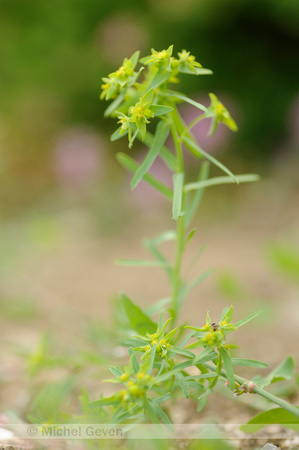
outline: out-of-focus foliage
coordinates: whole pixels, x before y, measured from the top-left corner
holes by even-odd
[[[79,149],[57,150],[57,141],[66,130],[88,125],[93,133],[107,136],[111,133],[113,124],[101,119],[104,107],[98,100],[102,76],[121,64],[124,54],[132,54],[138,47],[142,52],[149,47],[166,48],[173,42],[177,49],[189,48],[206,67],[210,67],[216,74],[212,77],[204,77],[199,81],[185,76],[180,89],[208,100],[207,93],[211,91],[227,98],[241,131],[228,143],[239,159],[256,157],[267,160],[287,142],[292,144],[292,111],[296,113],[296,96],[298,92],[297,64],[299,3],[295,0],[245,0],[238,2],[231,0],[161,0],[97,2],[89,0],[38,2],[34,0],[0,0],[0,142],[2,186],[0,200],[5,211],[17,212],[25,206],[37,202],[52,189],[65,184],[65,177],[69,182],[69,172],[82,179],[78,166],[96,165],[94,152],[88,153],[87,162],[77,157]],[[111,152],[105,139],[95,148],[95,153],[103,154],[109,159]],[[99,171],[107,172],[107,167],[100,164]],[[220,148],[229,145],[219,141]]]

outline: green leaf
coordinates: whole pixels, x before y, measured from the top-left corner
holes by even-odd
[[[141,136],[142,140],[144,140],[146,133],[146,124],[143,119],[137,119],[135,123],[138,130]]]
[[[196,70],[196,74],[199,75],[209,75],[214,73],[209,69],[204,68],[200,68],[196,67],[195,70]]]
[[[194,358],[195,356],[195,354],[188,350],[184,348],[173,346],[171,346],[171,352],[178,354],[181,354],[189,358]]]
[[[194,106],[202,111],[206,112],[207,110],[207,108],[203,105],[195,101],[180,93],[176,93],[175,91],[168,91],[165,95],[165,96],[174,98],[175,99],[183,101],[190,104]]]
[[[177,159],[169,149],[163,145],[160,150],[160,156],[164,161],[170,170],[175,171],[176,171],[177,165]],[[145,137],[145,138],[143,142],[147,147],[151,147],[154,139],[154,135],[152,135],[148,130]]]
[[[223,316],[221,319],[221,321],[225,321],[229,323],[230,323],[233,317],[234,309],[232,305],[231,305],[227,311]]]
[[[121,126],[111,135],[110,139],[111,141],[115,141],[119,139],[128,134],[128,130],[122,131],[122,127]]]
[[[178,219],[181,213],[182,199],[183,194],[184,178],[184,173],[175,173],[173,176],[173,183],[174,187],[173,196],[172,219],[177,220]]]
[[[145,243],[149,242],[153,243],[155,246],[159,245],[167,241],[176,240],[177,236],[177,233],[173,230],[169,230],[167,231],[162,233],[157,236],[149,241],[149,240],[144,241],[147,242]]]
[[[202,198],[204,191],[204,187],[202,187],[197,190],[194,195],[191,204],[187,209],[185,221],[187,226],[189,225],[193,217],[196,212]],[[198,182],[200,182],[204,181],[208,178],[209,172],[210,164],[208,161],[204,161],[201,165],[198,177]]]
[[[135,68],[138,62],[140,54],[140,53],[139,49],[138,51],[134,52],[132,56],[129,58],[131,62],[131,65],[132,69],[136,69]]]
[[[131,182],[131,189],[134,189],[139,183],[150,168],[158,155],[169,133],[169,127],[168,122],[160,121],[157,126],[156,133],[154,139],[150,148],[144,160],[135,173]]]
[[[213,186],[227,184],[232,184],[236,182],[236,179],[239,185],[239,183],[250,182],[255,182],[260,180],[259,176],[255,174],[247,174],[243,175],[235,175],[233,180],[231,177],[222,176],[224,177],[216,177],[201,181],[187,184],[184,189],[185,193],[186,192],[193,190],[201,189],[205,188],[209,186]]]
[[[95,408],[103,406],[108,406],[118,404],[120,401],[119,397],[116,396],[118,395],[112,395],[112,396],[104,398],[92,402],[87,405],[91,408]]]
[[[166,68],[161,67],[156,73],[150,83],[148,87],[148,89],[155,89],[168,80],[168,79],[172,74],[172,72],[165,69]]]
[[[265,363],[260,361],[249,359],[231,358],[231,361],[233,365],[246,366],[250,367],[267,368],[268,366],[269,365]]]
[[[110,366],[109,369],[112,374],[116,377],[118,377],[122,375],[124,373],[116,366]]]
[[[196,157],[200,158],[204,157],[227,174],[228,175],[233,178],[236,183],[238,184],[238,180],[232,172],[216,159],[202,149],[192,140],[189,137],[185,136],[181,138],[184,143],[185,143],[188,148]]]
[[[184,376],[181,372],[177,372],[175,375],[176,378],[179,383],[182,390],[183,394],[186,398],[189,398],[189,388]]]
[[[254,313],[239,321],[233,324],[234,326],[238,328],[244,325],[260,314],[262,313],[262,311],[258,311]]]
[[[157,330],[157,326],[143,311],[128,298],[125,294],[121,294],[121,297],[125,310],[127,316],[133,329],[142,335],[147,332],[152,334]]]
[[[148,103],[152,104],[154,95],[154,90],[153,88],[149,88],[146,92],[140,99],[140,100],[143,105],[147,103]]]
[[[283,425],[284,427],[299,431],[299,418],[293,414],[286,410],[282,408],[274,408],[267,411],[258,414],[245,425],[243,425],[239,428],[243,431],[249,433],[253,433],[257,431],[265,426],[269,424],[276,424]],[[297,407],[298,411],[299,413],[299,407]]]
[[[152,409],[152,411],[155,415],[157,417],[161,420],[161,422],[167,425],[172,425],[172,423],[170,419],[167,415],[160,407],[157,403],[152,400],[148,398],[146,400],[148,404]],[[170,428],[172,431],[172,426]]]
[[[185,240],[184,242],[184,246],[186,246],[188,244],[195,234],[197,229],[195,228],[193,228],[188,234],[188,235]]]
[[[162,253],[157,247],[154,242],[154,240],[145,240],[145,245],[151,253],[155,256],[157,260],[161,262],[166,271],[170,281],[172,282],[173,274],[173,269],[169,264],[167,260]]]
[[[279,365],[273,370],[265,377],[258,376],[254,377],[253,381],[260,387],[262,388],[266,387],[271,384],[284,380],[288,380],[292,378],[295,365],[294,360],[290,355]]]
[[[209,361],[212,361],[218,358],[218,354],[213,350],[207,349],[205,349],[198,355],[192,360],[186,361],[178,364],[174,366],[174,369],[179,369],[181,370],[190,366],[202,364]]]
[[[164,340],[165,339],[171,342],[171,341],[173,337],[176,333],[177,332],[177,328],[176,328],[172,330],[164,336]]]
[[[214,378],[218,376],[217,373],[207,372],[209,373],[204,373],[197,375],[193,375],[185,377],[186,380],[194,380],[201,379]]]
[[[121,93],[107,108],[104,113],[104,117],[109,117],[118,107],[122,102],[124,98],[125,94],[123,93]]]
[[[162,105],[151,105],[150,110],[153,112],[154,116],[160,116],[168,113],[172,111],[173,109],[173,108],[168,106]]]
[[[202,281],[213,273],[215,271],[212,269],[208,269],[197,277],[189,284],[185,287],[185,295],[191,291]]]
[[[145,367],[143,367],[146,372],[150,375],[153,369],[154,363],[156,352],[156,344],[152,347],[151,352],[151,357],[149,359],[149,364],[147,368],[146,370]],[[143,365],[146,366],[146,363]]]
[[[120,423],[138,413],[142,410],[142,405],[141,407],[138,403],[137,405],[134,405],[133,407],[126,411],[122,408],[119,409],[112,417],[110,421],[111,424],[115,424]]]
[[[137,374],[139,372],[140,368],[136,355],[132,347],[131,346],[128,350],[128,352],[130,356],[130,360],[134,373]]]
[[[153,399],[153,402],[157,404],[159,404],[163,403],[167,401],[171,398],[171,394],[172,393],[168,392],[167,393],[163,395],[160,397]]]
[[[157,190],[169,200],[172,201],[173,195],[173,193],[171,189],[166,186],[150,174],[146,173],[143,178],[146,182],[152,186]],[[116,155],[117,159],[121,165],[131,172],[135,173],[138,169],[140,167],[136,162],[134,159],[123,153],[119,153]]]
[[[144,401],[144,408],[149,417],[151,422],[154,424],[160,424],[160,421],[157,415],[148,398],[147,397]]]
[[[223,360],[224,366],[226,373],[229,386],[231,390],[234,390],[235,388],[234,373],[232,362],[229,353],[222,347],[218,347],[219,352]]]
[[[165,310],[171,301],[171,299],[169,298],[164,298],[160,300],[159,300],[155,303],[151,305],[146,308],[145,309],[146,314],[152,316],[158,312],[158,311]]]

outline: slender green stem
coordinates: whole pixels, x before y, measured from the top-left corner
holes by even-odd
[[[299,409],[288,402],[272,394],[257,386],[256,385],[253,389],[253,393],[257,394],[265,398],[269,401],[279,406],[288,411],[297,417],[299,417]],[[239,383],[240,384],[249,383],[247,382],[251,381],[244,378],[237,375],[234,375],[235,381]],[[214,371],[214,367],[210,365],[205,363],[206,364],[202,364],[208,369]],[[226,379],[226,372],[222,369],[220,375],[224,378]]]
[[[172,296],[173,312],[174,316],[173,318],[174,322],[176,322],[180,307],[180,294],[182,282],[181,281],[181,270],[183,253],[184,247],[185,231],[184,214],[178,218],[177,222],[176,243],[176,255],[173,274],[173,291]],[[170,128],[176,151],[177,158],[178,164],[178,168],[177,173],[184,173],[184,163],[182,147],[181,141],[178,136],[176,123],[178,119],[178,114],[175,109],[171,115]],[[183,188],[182,199],[182,211],[184,207],[184,200],[185,194]]]
[[[222,367],[222,358],[220,354],[219,356],[217,370],[217,378],[216,376],[210,384],[209,388],[212,389],[216,384],[218,380],[220,375],[221,375]]]
[[[183,216],[178,219],[177,224],[177,244],[176,257],[173,276],[173,292],[172,296],[173,302],[173,308],[175,316],[174,319],[174,323],[177,319],[177,318],[181,304],[180,293],[182,283],[180,274],[181,270],[184,242],[185,229],[184,226],[184,218]]]
[[[185,131],[182,132],[181,137],[182,137],[187,134],[189,130],[191,130],[192,127],[197,123],[203,119],[207,118],[206,117],[206,115],[204,114],[200,116],[195,119],[186,127]]]

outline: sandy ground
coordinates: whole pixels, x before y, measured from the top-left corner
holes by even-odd
[[[46,331],[66,344],[80,346],[80,333],[84,324],[91,320],[96,320],[106,325],[111,319],[113,300],[121,290],[141,305],[147,305],[168,295],[167,279],[159,269],[134,268],[118,266],[113,263],[117,258],[148,258],[147,252],[140,243],[144,237],[152,237],[174,225],[168,218],[169,212],[162,204],[142,209],[138,214],[133,206],[130,219],[110,233],[104,233],[95,229],[93,220],[84,208],[72,208],[55,215],[55,223],[59,230],[58,244],[46,249],[35,247],[32,251],[25,242],[19,250],[17,264],[2,277],[2,293],[5,298],[19,297],[24,294],[38,300],[38,312],[35,318],[20,319],[10,318],[3,314],[0,319],[2,348],[0,372],[2,381],[0,385],[0,399],[2,407],[24,414],[29,400],[28,381],[24,372],[24,359],[21,352],[29,351],[36,346],[41,334]],[[187,299],[182,312],[182,320],[194,325],[203,325],[207,309],[216,322],[224,306],[234,303],[236,320],[258,309],[264,309],[264,314],[253,323],[238,331],[232,341],[241,346],[238,356],[263,360],[272,368],[289,354],[294,355],[298,367],[299,347],[299,284],[294,280],[288,279],[274,269],[267,256],[267,249],[271,243],[278,242],[299,249],[299,198],[296,179],[291,177],[282,191],[273,177],[251,188],[242,187],[238,193],[233,195],[231,190],[225,189],[221,195],[207,194],[195,224],[198,230],[186,254],[186,266],[198,248],[207,243],[207,248],[192,272],[193,276],[213,266],[216,273],[199,285]],[[222,423],[239,423],[248,419],[252,415],[251,411],[240,407],[229,400],[228,407],[220,407]],[[229,273],[238,279],[243,293],[234,299],[225,297],[219,288],[219,280],[223,274]],[[170,258],[174,252],[169,243],[162,248]],[[189,422],[198,417],[188,413],[182,420]],[[213,408],[199,418],[214,416]]]

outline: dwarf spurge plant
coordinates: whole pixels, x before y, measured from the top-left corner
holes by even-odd
[[[252,182],[258,180],[258,175],[235,175],[221,163],[201,148],[192,134],[192,128],[198,121],[206,119],[211,120],[210,135],[214,134],[219,122],[237,132],[237,125],[226,108],[214,94],[209,94],[211,103],[208,108],[170,87],[177,84],[181,76],[197,76],[211,74],[210,70],[203,68],[190,53],[184,50],[173,57],[173,45],[166,50],[158,51],[152,50],[150,55],[140,60],[142,67],[136,70],[139,59],[139,52],[134,53],[129,59],[125,59],[121,67],[103,80],[101,99],[112,100],[104,115],[115,118],[119,126],[110,138],[114,141],[126,136],[131,149],[136,139],[143,141],[149,149],[141,165],[130,156],[122,153],[117,154],[118,161],[133,174],[131,185],[132,190],[143,180],[151,185],[164,196],[171,205],[173,220],[177,228],[145,242],[153,258],[147,261],[123,260],[117,263],[135,266],[160,266],[166,273],[170,286],[169,298],[161,300],[151,306],[152,315],[147,314],[126,295],[122,294],[122,302],[130,324],[131,332],[126,340],[129,356],[128,366],[123,370],[117,367],[109,368],[114,378],[105,381],[121,384],[120,391],[107,398],[103,398],[89,403],[89,408],[106,409],[106,414],[110,414],[110,423],[125,423],[129,420],[138,422],[171,423],[171,419],[163,406],[166,401],[177,396],[178,392],[197,400],[199,410],[204,406],[207,397],[218,382],[225,383],[235,396],[250,393],[258,394],[281,407],[299,423],[299,409],[264,390],[267,385],[291,377],[294,364],[290,357],[265,378],[259,377],[251,381],[235,375],[235,366],[268,367],[261,361],[231,357],[231,349],[238,347],[227,342],[227,336],[257,316],[259,311],[240,321],[233,322],[233,307],[225,308],[218,322],[214,322],[207,313],[205,323],[183,326],[179,324],[180,312],[186,295],[211,272],[202,273],[190,283],[182,275],[182,263],[185,249],[193,237],[196,229],[190,227],[205,189],[209,186],[228,183]],[[161,158],[172,174],[173,186],[169,187],[148,172],[156,158]],[[199,111],[198,117],[187,127],[176,106],[185,101]],[[185,151],[190,152],[198,165],[198,178],[192,181],[187,180],[184,159]],[[172,240],[176,248],[175,260],[172,264],[161,251],[161,243]],[[212,163],[225,175],[209,178],[209,169]],[[175,151],[170,150],[165,143],[171,135]],[[192,351],[197,348],[201,349],[199,353]],[[190,373],[189,367],[196,368]],[[156,313],[161,313],[156,321]]]

